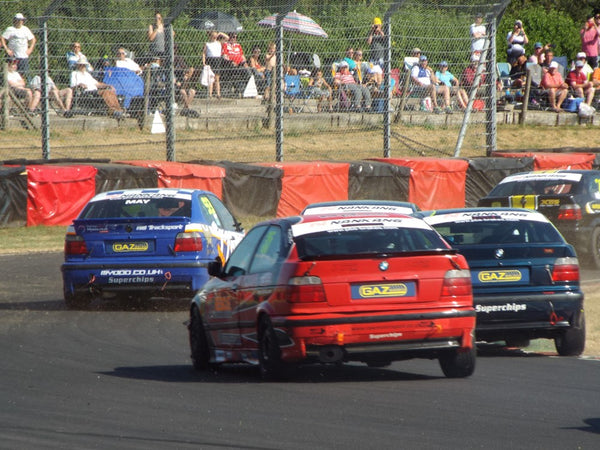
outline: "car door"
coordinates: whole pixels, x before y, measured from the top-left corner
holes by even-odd
[[[221,277],[212,279],[209,283],[210,288],[205,291],[205,319],[215,347],[219,349],[231,349],[240,347],[240,335],[238,327],[238,317],[237,313],[240,293],[239,288],[245,277],[249,273],[253,255],[263,236],[268,226],[258,226],[250,231],[237,247],[228,260],[223,270]]]
[[[263,302],[268,301],[276,288],[280,270],[289,250],[289,246],[284,243],[285,233],[279,225],[272,224],[265,232],[255,250],[248,273],[239,278],[239,285],[236,308],[240,333],[241,344],[243,348],[255,349],[257,342],[257,308]]]

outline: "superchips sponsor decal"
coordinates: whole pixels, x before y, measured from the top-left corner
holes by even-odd
[[[480,285],[484,284],[511,283],[525,283],[529,281],[528,271],[515,269],[510,269],[508,270],[485,270],[472,272],[472,283]]]
[[[100,272],[100,276],[107,277],[107,283],[120,285],[131,284],[151,284],[162,280],[168,275],[165,274],[163,269],[105,269]]]
[[[407,283],[379,284],[372,284],[352,285],[351,288],[352,299],[378,299],[376,298],[414,297],[416,293],[415,284],[414,282],[405,282]]]
[[[483,313],[487,314],[497,312],[515,312],[524,311],[528,308],[526,304],[506,303],[507,304],[495,305],[475,305],[475,309],[477,313]]]

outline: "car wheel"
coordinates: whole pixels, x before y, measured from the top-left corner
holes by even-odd
[[[259,367],[262,378],[268,380],[280,380],[285,379],[288,375],[285,364],[281,359],[281,351],[277,339],[276,333],[268,316],[262,316],[259,322],[258,330],[259,350]]]
[[[595,227],[592,233],[590,249],[590,258],[589,258],[591,265],[597,269],[600,269],[600,227]]]
[[[578,356],[583,353],[585,346],[585,317],[583,312],[581,312],[576,324],[558,336],[555,337],[555,346],[557,351],[560,356]]]
[[[516,335],[518,336],[512,336],[505,339],[506,345],[508,347],[527,348],[530,344],[530,338],[525,336],[520,336]]]
[[[83,309],[88,308],[91,302],[91,296],[87,294],[74,294],[70,292],[64,291],[64,299],[67,309]]]
[[[210,366],[210,352],[208,340],[203,326],[201,317],[197,307],[193,307],[190,316],[190,322],[188,326],[190,348],[193,367],[197,370],[207,370]]]
[[[449,350],[442,353],[439,357],[439,362],[444,375],[449,378],[460,378],[467,377],[473,374],[475,368],[476,356],[476,349],[474,345],[472,348],[466,351],[456,350]]]

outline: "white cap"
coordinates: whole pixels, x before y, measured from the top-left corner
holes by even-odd
[[[587,58],[587,56],[585,52],[578,52],[577,54],[577,58]]]
[[[552,61],[549,66],[549,68],[557,68],[559,67],[559,63],[555,61]]]
[[[25,16],[21,13],[17,13],[17,15],[16,13],[13,19],[16,20],[25,20]]]

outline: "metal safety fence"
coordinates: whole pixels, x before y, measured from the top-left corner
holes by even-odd
[[[237,161],[339,159],[400,156],[406,154],[459,156],[465,148],[483,155],[495,150],[497,87],[495,40],[497,25],[509,1],[367,1],[221,1],[209,3],[190,0],[108,0],[0,1],[0,15],[7,45],[11,49],[9,28],[29,27],[36,42],[30,55],[5,53],[0,126],[4,130],[28,128],[41,135],[41,148],[0,147],[0,159],[20,157],[61,158],[155,159],[159,160],[226,159]],[[8,87],[15,72],[20,72],[31,95]],[[426,85],[431,75],[437,75],[441,84]],[[59,129],[64,139],[53,137]]]

